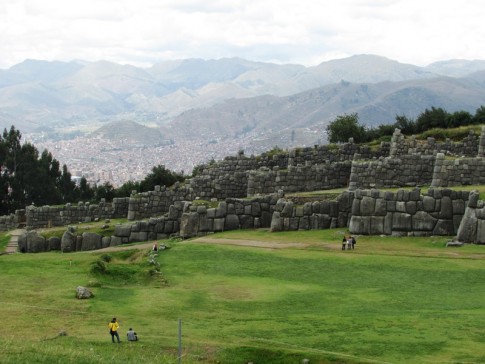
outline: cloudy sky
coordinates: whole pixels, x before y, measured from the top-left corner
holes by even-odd
[[[377,54],[402,62],[423,66],[436,61],[455,58],[470,59],[485,59],[485,7],[482,0],[202,0],[0,0],[0,68],[5,69],[26,59],[56,60],[67,61],[78,59],[91,61],[104,60],[147,67],[159,61],[186,58],[216,59],[226,57],[239,57],[256,61],[316,65],[324,61],[359,54]]]

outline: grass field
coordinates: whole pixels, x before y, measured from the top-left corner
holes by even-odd
[[[177,363],[178,319],[182,320],[182,363],[301,363],[305,358],[313,363],[485,363],[485,247],[468,245],[460,248],[445,248],[447,237],[416,238],[358,237],[355,251],[340,251],[340,242],[345,230],[333,230],[271,233],[265,230],[235,231],[211,235],[209,239],[168,242],[172,248],[161,252],[157,258],[162,274],[156,273],[148,262],[148,250],[131,250],[108,252],[18,254],[0,256],[0,363]],[[106,324],[114,315],[121,321],[121,339],[132,326],[141,338],[137,343],[112,344]],[[213,243],[219,241],[294,243],[290,248],[266,248]],[[74,296],[77,285],[88,285],[95,295],[92,300],[77,300]],[[93,263],[108,260],[106,273],[93,273]],[[68,336],[59,336],[63,330]]]

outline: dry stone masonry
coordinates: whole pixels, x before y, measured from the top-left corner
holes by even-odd
[[[274,231],[321,229],[336,227],[348,227],[352,234],[427,235],[456,235],[459,241],[485,244],[485,207],[476,192],[451,191],[447,186],[485,184],[485,127],[478,138],[472,131],[459,144],[448,141],[440,143],[431,138],[424,141],[404,137],[397,128],[390,143],[383,143],[374,151],[350,142],[339,145],[292,149],[288,151],[274,151],[258,156],[245,157],[242,151],[235,157],[227,157],[223,161],[199,167],[200,174],[184,184],[177,184],[171,188],[157,186],[153,191],[137,194],[108,203],[102,201],[98,204],[80,203],[76,205],[29,207],[9,216],[0,216],[0,229],[7,230],[26,224],[29,229],[50,226],[66,226],[89,221],[126,217],[132,222],[115,226],[113,236],[103,236],[91,233],[78,234],[73,227],[68,227],[62,238],[45,238],[31,230],[19,239],[19,250],[26,252],[60,250],[64,252],[90,250],[132,242],[162,239],[172,236],[191,237],[226,230],[266,227]],[[285,193],[339,188],[349,187],[336,201],[305,201],[301,203],[284,197]],[[424,196],[418,187],[411,191],[384,192],[374,188],[403,187],[417,187],[426,185],[433,186]]]
[[[426,195],[422,196],[419,188],[409,191],[400,189],[397,193],[374,190],[357,190],[354,195],[349,230],[352,234],[373,235],[405,235],[420,236],[439,235],[450,236],[456,234],[462,220],[469,197],[469,192],[459,191],[454,191],[447,189],[430,189]]]

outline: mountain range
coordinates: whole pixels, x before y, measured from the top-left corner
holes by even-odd
[[[172,143],[182,140],[203,140],[213,143],[236,141],[240,144],[270,148],[276,145],[284,147],[325,142],[325,126],[338,115],[357,112],[362,123],[372,125],[394,122],[396,114],[415,118],[428,107],[442,107],[448,111],[464,110],[473,112],[485,102],[485,60],[449,60],[434,63],[426,67],[405,64],[376,55],[357,55],[348,58],[324,62],[312,67],[289,64],[282,65],[250,61],[238,58],[230,58],[215,60],[190,59],[160,62],[149,68],[142,68],[103,61],[96,62],[74,61],[68,62],[28,60],[0,72],[0,127],[7,128],[13,125],[24,133],[40,133],[55,138],[66,138],[72,135],[89,135],[99,138],[120,138],[120,132],[126,129],[128,121],[145,127],[135,127],[127,133],[136,140],[154,145]],[[138,131],[144,135],[137,139],[135,135]],[[124,122],[122,129],[116,122]]]

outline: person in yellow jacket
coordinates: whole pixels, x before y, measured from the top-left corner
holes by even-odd
[[[120,338],[118,333],[119,325],[116,318],[114,317],[108,325],[112,339],[112,342],[115,343],[115,337],[117,338],[117,342],[120,343]]]

